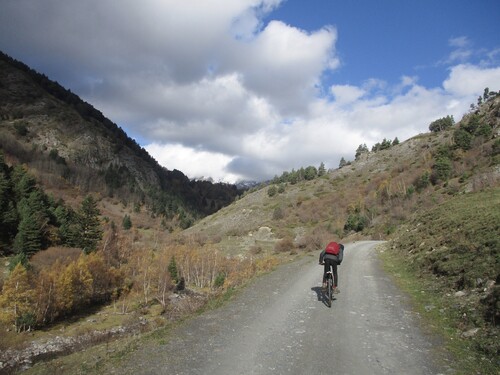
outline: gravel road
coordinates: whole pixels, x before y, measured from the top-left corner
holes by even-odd
[[[321,278],[322,268],[317,265],[319,253],[280,267],[275,271],[256,280],[223,307],[203,314],[177,327],[162,344],[154,343],[146,344],[126,358],[120,367],[108,371],[117,374],[356,374],[441,374],[454,372],[448,367],[439,367],[438,363],[440,350],[438,344],[424,335],[419,328],[418,316],[410,311],[405,297],[391,282],[381,269],[374,249],[378,242],[366,241],[346,245],[344,261],[339,268],[339,286],[341,291],[328,309],[321,296]]]

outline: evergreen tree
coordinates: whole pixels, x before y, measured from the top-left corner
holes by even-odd
[[[102,237],[102,231],[99,219],[100,212],[97,207],[97,204],[90,194],[83,199],[78,216],[79,227],[80,231],[80,246],[86,253],[94,251]]]
[[[32,191],[36,189],[36,181],[34,177],[29,174],[23,166],[18,165],[14,168],[12,176],[12,180],[15,196],[16,201],[20,201],[24,198],[27,198]]]
[[[387,138],[384,138],[380,146],[380,150],[384,150],[390,148],[392,144],[392,142],[391,141],[386,139]]]
[[[361,155],[369,152],[368,148],[366,144],[360,144],[357,149],[355,155],[355,160],[358,160]]]
[[[319,167],[318,170],[318,176],[320,176],[320,177],[324,175],[325,175],[326,171],[326,170],[325,166],[323,162],[321,162]]]
[[[48,218],[44,201],[44,195],[40,190],[36,189],[30,194],[28,198],[23,198],[18,205],[18,209],[20,220],[16,236],[14,242],[14,251],[17,253],[23,253],[28,256],[33,254],[41,249],[44,241],[44,231],[48,223]]]
[[[76,212],[72,209],[59,205],[54,211],[54,215],[56,218],[56,224],[58,227],[58,234],[59,240],[61,244],[70,247],[79,247],[80,235],[80,230],[78,216]]]
[[[126,214],[123,219],[122,221],[122,225],[123,229],[128,230],[132,227],[132,224],[130,216]]]
[[[168,266],[168,270],[170,274],[172,280],[177,283],[179,278],[177,266],[175,258],[175,256],[172,256]]]
[[[339,164],[339,168],[342,168],[347,165],[347,163],[344,157],[341,157]]]
[[[5,249],[9,248],[15,236],[17,228],[18,221],[10,175],[10,168],[6,165],[2,154],[0,152],[0,229],[0,254],[8,252]]]

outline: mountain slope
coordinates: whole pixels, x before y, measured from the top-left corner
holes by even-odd
[[[121,129],[89,104],[82,101],[74,94],[23,64],[0,52],[0,146],[7,159],[15,163],[26,163],[38,176],[43,184],[55,188],[64,181],[84,192],[96,192],[104,196],[116,196],[123,200],[145,205],[154,213],[172,217],[180,214],[185,216],[184,226],[188,226],[194,219],[214,212],[233,201],[239,192],[235,186],[197,181],[191,181],[179,170],[170,171],[162,167],[142,148]]]

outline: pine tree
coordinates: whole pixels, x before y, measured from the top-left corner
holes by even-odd
[[[178,280],[178,272],[175,256],[172,256],[168,266],[168,270],[170,274],[172,280],[174,280],[177,284]]]
[[[24,167],[20,165],[14,166],[13,172],[11,176],[16,201],[19,201],[23,199],[28,197],[31,192],[35,190],[36,186],[36,181],[34,177],[30,175]]]
[[[319,167],[318,170],[318,176],[322,176],[325,175],[326,171],[326,170],[325,166],[323,162],[321,162]]]
[[[97,207],[97,204],[91,195],[87,195],[82,202],[80,211],[78,216],[80,233],[80,247],[87,253],[96,250],[98,242],[102,239],[102,231],[99,219],[100,212]]]
[[[132,224],[130,216],[126,214],[123,219],[122,224],[123,229],[128,230],[132,227]]]
[[[40,190],[36,189],[29,194],[28,198],[23,198],[18,205],[18,209],[20,220],[17,233],[14,242],[14,251],[17,253],[23,253],[28,256],[40,250],[41,250],[44,239],[44,231],[48,223],[48,218],[44,201],[44,195]]]
[[[339,164],[339,168],[342,168],[347,165],[347,163],[344,157],[341,157]]]
[[[0,254],[5,253],[2,249],[6,249],[10,247],[17,231],[18,219],[15,204],[9,167],[5,164],[3,156],[0,152],[0,229]]]

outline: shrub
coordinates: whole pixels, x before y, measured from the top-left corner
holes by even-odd
[[[453,135],[453,139],[457,147],[462,149],[465,150],[469,150],[471,147],[472,137],[471,133],[470,133],[463,129],[459,128],[460,129],[456,129]]]
[[[276,243],[274,250],[278,253],[280,253],[289,251],[293,250],[294,246],[293,241],[289,238],[284,238]]]
[[[169,263],[168,268],[169,273],[172,280],[174,280],[174,282],[178,282],[179,277],[178,276],[178,272],[175,256],[172,256],[172,257]]]
[[[128,230],[132,227],[132,223],[129,215],[125,215],[124,219],[123,217],[122,225],[123,229]]]
[[[406,190],[406,198],[411,198],[413,195],[416,189],[413,185],[409,185],[407,189]]]
[[[500,154],[500,138],[499,138],[497,139],[496,139],[492,146],[492,156],[495,156]]]
[[[414,184],[417,191],[418,192],[419,192],[425,189],[430,183],[430,173],[427,171],[415,180]]]
[[[215,278],[214,282],[213,283],[213,287],[215,288],[219,288],[223,286],[225,281],[226,276],[223,272],[219,272]]]
[[[359,232],[363,230],[368,224],[369,222],[368,218],[360,213],[353,213],[348,216],[348,217],[346,222],[344,226],[344,230],[347,231],[351,231]]]
[[[269,187],[267,193],[269,197],[273,197],[277,193],[277,189],[275,185],[273,185]]]
[[[436,184],[440,181],[447,181],[450,177],[452,173],[453,169],[452,165],[451,160],[446,157],[439,157],[436,161],[432,168],[433,171],[431,177],[432,184]]]
[[[486,138],[487,139],[491,138],[493,131],[490,125],[484,123],[480,125],[479,126],[476,130],[475,135],[478,136],[482,136]]]
[[[25,136],[28,134],[28,130],[25,124],[20,123],[16,123],[14,126],[16,131],[19,136]]]
[[[280,207],[276,207],[273,213],[273,220],[280,220],[284,218],[284,210]]]

